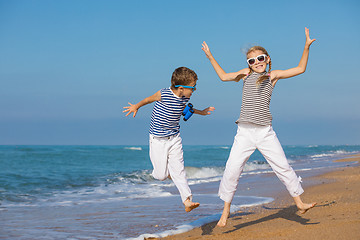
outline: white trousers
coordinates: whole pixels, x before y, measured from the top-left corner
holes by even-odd
[[[301,186],[301,177],[298,178],[295,172],[289,164],[279,141],[271,125],[267,126],[263,126],[249,123],[239,123],[237,133],[234,139],[234,141],[226,166],[223,177],[221,181],[218,194],[223,201],[231,203],[237,188],[238,182],[246,162],[254,151],[258,149],[270,165],[277,176],[286,187],[292,197],[300,196],[304,191]]]
[[[150,148],[150,158],[153,166],[153,170],[152,174],[154,178],[162,181],[167,179],[169,175],[180,193],[181,198],[183,203],[187,198],[192,199],[192,195],[187,181],[186,174],[184,167],[182,140],[179,134],[173,136],[167,137],[157,137],[150,134],[149,144]]]

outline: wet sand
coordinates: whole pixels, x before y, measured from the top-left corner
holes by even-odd
[[[299,239],[323,240],[360,239],[360,168],[358,164],[354,167],[349,167],[341,169],[319,176],[312,179],[320,184],[305,188],[305,192],[302,196],[303,202],[318,202],[317,206],[304,214],[299,214],[290,196],[286,193],[280,194],[272,203],[252,208],[244,209],[243,211],[232,214],[229,219],[226,227],[222,228],[216,226],[217,222],[213,222],[185,233],[167,237],[162,239],[185,239],[189,240],[196,239],[216,240],[267,239],[290,239],[294,240]],[[360,161],[360,154],[337,161]]]

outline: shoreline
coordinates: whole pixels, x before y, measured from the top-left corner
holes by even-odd
[[[0,216],[2,227],[0,239],[35,239],[39,236],[54,239],[119,239],[138,240],[151,237],[158,238],[184,233],[196,228],[203,230],[199,236],[212,237],[217,229],[206,227],[212,222],[216,224],[221,214],[223,203],[217,194],[220,180],[223,173],[224,158],[229,150],[218,146],[189,147],[185,152],[188,156],[188,173],[195,202],[201,202],[201,207],[189,213],[185,213],[175,185],[169,180],[162,182],[151,179],[147,161],[148,151],[144,150],[140,151],[123,147],[53,147],[3,147],[1,157],[3,182],[9,186],[0,190],[1,196]],[[245,218],[278,206],[273,204],[284,193],[284,200],[289,200],[287,190],[265,162],[258,157],[262,155],[256,152],[241,177],[238,189],[233,201],[231,211],[234,218],[244,218],[238,223],[244,223]],[[317,180],[312,177],[350,166],[357,166],[357,162],[335,162],[335,160],[349,157],[360,153],[360,145],[356,146],[293,146],[287,147],[290,163],[298,175],[304,179],[302,185],[305,190],[317,184],[321,184],[322,180]]]
[[[305,192],[302,196],[303,202],[317,202],[317,206],[304,214],[297,213],[297,209],[291,198],[287,192],[280,192],[273,202],[259,206],[250,208],[231,214],[226,227],[222,228],[216,226],[217,221],[212,222],[184,233],[169,236],[161,239],[175,240],[182,239],[217,239],[221,240],[244,239],[322,239],[360,239],[360,154],[358,154],[334,161],[343,162],[357,162],[356,166],[350,166],[342,168],[338,168],[333,171],[313,177],[308,179],[317,183],[305,188]]]

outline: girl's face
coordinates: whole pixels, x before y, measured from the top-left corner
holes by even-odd
[[[261,61],[263,58],[259,55],[263,55],[264,54],[263,52],[259,50],[256,50],[249,53],[248,52],[247,59],[251,59],[251,58],[255,59],[255,62],[252,64],[251,65],[248,63],[250,68],[255,72],[258,73],[262,73],[266,71],[267,64],[269,63],[269,58],[267,55],[264,60],[265,61]],[[259,60],[260,58],[260,62]]]

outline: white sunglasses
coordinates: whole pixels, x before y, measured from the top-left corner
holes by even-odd
[[[265,61],[267,56],[266,54],[263,54],[261,55],[256,56],[258,57],[252,58],[247,59],[247,61],[250,66],[254,64],[255,64],[257,58],[258,62],[263,62]]]

